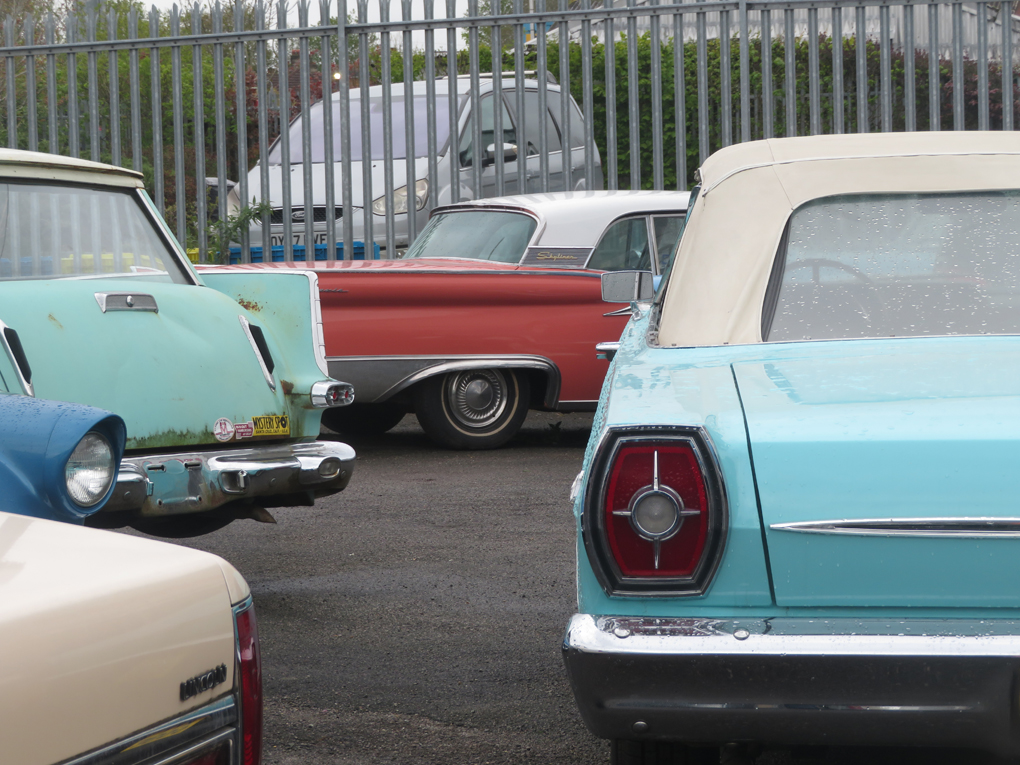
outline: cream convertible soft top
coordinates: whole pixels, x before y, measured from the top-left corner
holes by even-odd
[[[807,137],[756,141],[729,147],[711,156],[701,168],[702,188],[680,246],[664,299],[658,342],[666,347],[761,343],[761,314],[767,283],[783,231],[792,211],[813,199],[843,194],[866,193],[896,193],[1020,189],[1020,134],[1011,132],[930,132]]]

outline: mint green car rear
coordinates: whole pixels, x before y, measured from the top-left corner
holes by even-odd
[[[315,274],[213,270],[196,273],[131,172],[66,158],[0,151],[0,351],[0,391],[92,405],[120,414],[127,426],[127,446],[115,492],[105,508],[85,522],[99,526],[131,525],[169,537],[202,533],[241,517],[272,520],[266,508],[311,504],[318,498],[342,490],[350,479],[355,453],[345,444],[318,440],[322,410],[353,401],[353,389],[327,377]]]

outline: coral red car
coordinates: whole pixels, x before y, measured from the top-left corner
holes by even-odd
[[[577,192],[485,199],[437,208],[423,231],[400,260],[290,263],[278,266],[317,270],[329,373],[354,385],[356,402],[344,411],[326,410],[324,424],[342,432],[386,431],[413,410],[427,434],[440,445],[461,449],[493,448],[502,445],[518,431],[529,409],[581,411],[594,410],[609,363],[596,355],[595,344],[618,339],[631,310],[608,311],[601,299],[600,275],[606,271],[634,269],[663,273],[670,261],[687,208],[687,192]]]

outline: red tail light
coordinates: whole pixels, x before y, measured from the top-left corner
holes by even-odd
[[[657,594],[702,594],[721,556],[726,527],[726,510],[723,491],[708,438],[701,430],[650,431],[627,429],[610,432],[596,453],[586,499],[585,542],[594,568],[605,588],[612,593]]]
[[[263,714],[261,660],[258,633],[254,609],[250,602],[234,612],[238,645],[237,664],[237,672],[240,682],[241,765],[261,765]]]

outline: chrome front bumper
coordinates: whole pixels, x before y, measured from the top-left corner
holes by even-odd
[[[258,506],[269,507],[308,504],[316,497],[328,495],[342,490],[350,481],[355,459],[355,450],[343,443],[316,441],[231,449],[153,454],[124,458],[121,463],[115,490],[102,512],[128,511],[143,517],[155,517],[209,511],[235,500],[248,500]]]
[[[1020,621],[813,619],[787,618],[734,620],[601,617],[574,614],[564,636],[563,653],[571,684],[584,722],[595,735],[608,739],[669,740],[697,743],[752,742],[804,745],[918,746],[979,748],[1010,756],[1020,752]]]

